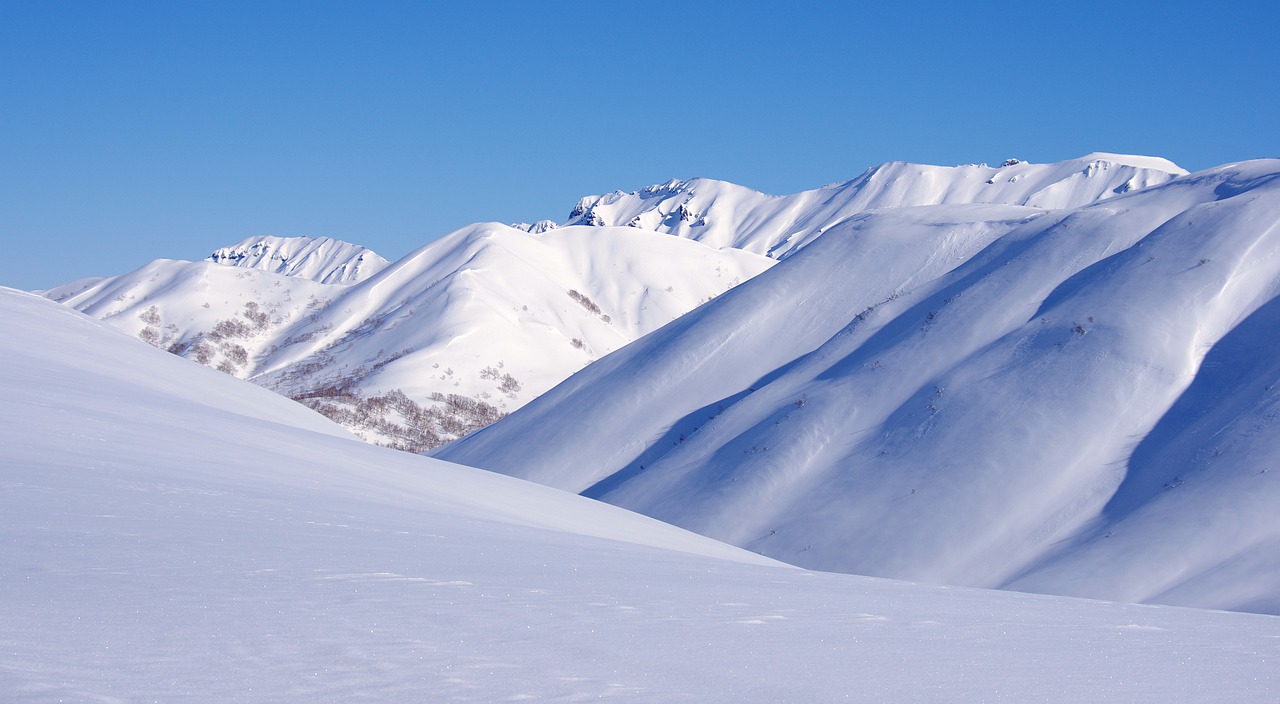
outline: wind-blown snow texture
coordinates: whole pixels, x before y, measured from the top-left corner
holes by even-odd
[[[298,404],[147,347],[88,317],[28,294],[0,288],[0,623],[0,688],[7,702],[86,701],[541,701],[752,702],[852,700],[886,702],[1272,702],[1277,698],[1277,618],[927,586],[797,570],[609,506],[513,479],[366,445]]]
[[[1257,161],[1219,167],[1073,209],[1044,211],[1023,206],[939,205],[881,210],[851,217],[743,286],[588,368],[497,425],[443,449],[437,456],[584,493],[804,567],[934,582],[1280,613],[1280,470],[1273,465],[1280,452],[1280,370],[1275,352],[1280,280],[1280,161]]]

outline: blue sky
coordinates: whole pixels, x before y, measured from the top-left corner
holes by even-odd
[[[853,177],[872,165],[893,159],[948,164],[998,161],[1011,156],[1043,163],[1104,151],[1159,155],[1195,170],[1246,158],[1280,156],[1280,55],[1274,42],[1280,7],[1272,3],[906,2],[901,3],[557,2],[77,2],[0,0],[0,285],[40,289],[80,277],[124,273],[154,258],[200,259],[215,248],[252,235],[327,235],[363,244],[393,259],[472,221],[562,220],[580,196],[696,176],[724,179],[772,193],[789,193]]]

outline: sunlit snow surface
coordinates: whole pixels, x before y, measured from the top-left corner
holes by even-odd
[[[792,569],[608,506],[525,482],[360,444],[320,417],[270,393],[160,352],[45,299],[0,289],[0,662],[0,698],[7,702],[254,701],[617,701],[1138,702],[1276,701],[1280,618],[925,586]]]

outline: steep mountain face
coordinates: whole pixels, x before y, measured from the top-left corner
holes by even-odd
[[[368,278],[387,266],[389,262],[365,247],[329,238],[254,236],[228,247],[218,249],[208,257],[208,261],[223,265],[250,268],[331,284],[353,284]]]
[[[567,225],[628,226],[698,240],[715,247],[731,247],[779,258],[795,252],[832,225],[854,215],[874,209],[943,204],[989,204],[1022,205],[1044,209],[1070,209],[1158,184],[1186,174],[1185,170],[1162,158],[1097,153],[1053,164],[1034,164],[1011,159],[999,166],[975,165],[948,167],[895,162],[875,167],[852,180],[788,196],[770,196],[733,184],[708,179],[674,180],[631,193],[616,192],[582,199],[571,212]]]
[[[157,346],[272,389],[318,409],[369,440],[414,452],[433,447],[494,421],[602,355],[620,347],[764,270],[772,260],[737,250],[716,251],[696,242],[620,228],[565,228],[534,234],[497,224],[484,224],[462,229],[428,245],[357,284],[343,285],[237,266],[159,260],[126,275],[53,289],[44,295],[110,323]],[[368,258],[363,255],[321,258],[319,253],[356,252],[359,248],[328,243],[286,242],[287,261],[326,280]],[[216,257],[219,261],[253,262],[252,258]],[[259,263],[277,261],[264,254]]]
[[[1274,341],[1280,274],[1280,161],[1258,161],[1220,167],[1073,209],[939,205],[868,212],[843,221],[757,278],[585,370],[500,423],[440,450],[436,456],[582,492],[805,567],[937,582],[1278,613],[1280,588],[1280,479],[1273,468],[1280,391]]]

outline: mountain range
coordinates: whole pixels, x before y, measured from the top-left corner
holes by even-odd
[[[181,356],[259,384],[312,406],[371,441],[410,451],[423,451],[490,423],[599,357],[640,337],[768,267],[773,260],[738,250],[718,251],[692,241],[622,228],[567,227],[536,234],[492,222],[458,230],[389,265],[366,249],[338,241],[256,238],[219,250],[204,262],[156,261],[123,276],[74,283],[48,291],[46,295]]]
[[[1047,166],[1010,159],[999,166],[943,167],[890,162],[852,180],[789,196],[769,196],[728,183],[698,178],[581,199],[562,226],[545,220],[533,225],[476,224],[447,235],[390,264],[366,248],[331,239],[253,237],[215,252],[204,262],[155,261],[125,275],[73,282],[44,292],[47,296],[114,325],[157,346],[300,400],[373,442],[415,452],[429,450],[493,422],[599,358],[659,328],[799,250],[835,223],[870,209],[956,202],[987,202],[1040,208],[1077,206],[1164,181],[1186,172],[1161,158],[1094,154]]]
[[[304,402],[368,440],[583,493],[803,567],[951,584],[1280,613],[1280,531],[1267,517],[1278,490],[1269,462],[1275,368],[1268,352],[1277,280],[1275,161],[1247,162],[1191,174],[1160,158],[1094,154],[1061,163],[946,167],[890,163],[850,181],[789,196],[768,196],[731,184],[699,178],[581,199],[564,224],[479,224],[452,233],[389,265],[368,250],[334,240],[252,238],[199,262],[158,261],[124,276],[70,283],[44,294],[163,348]]]

